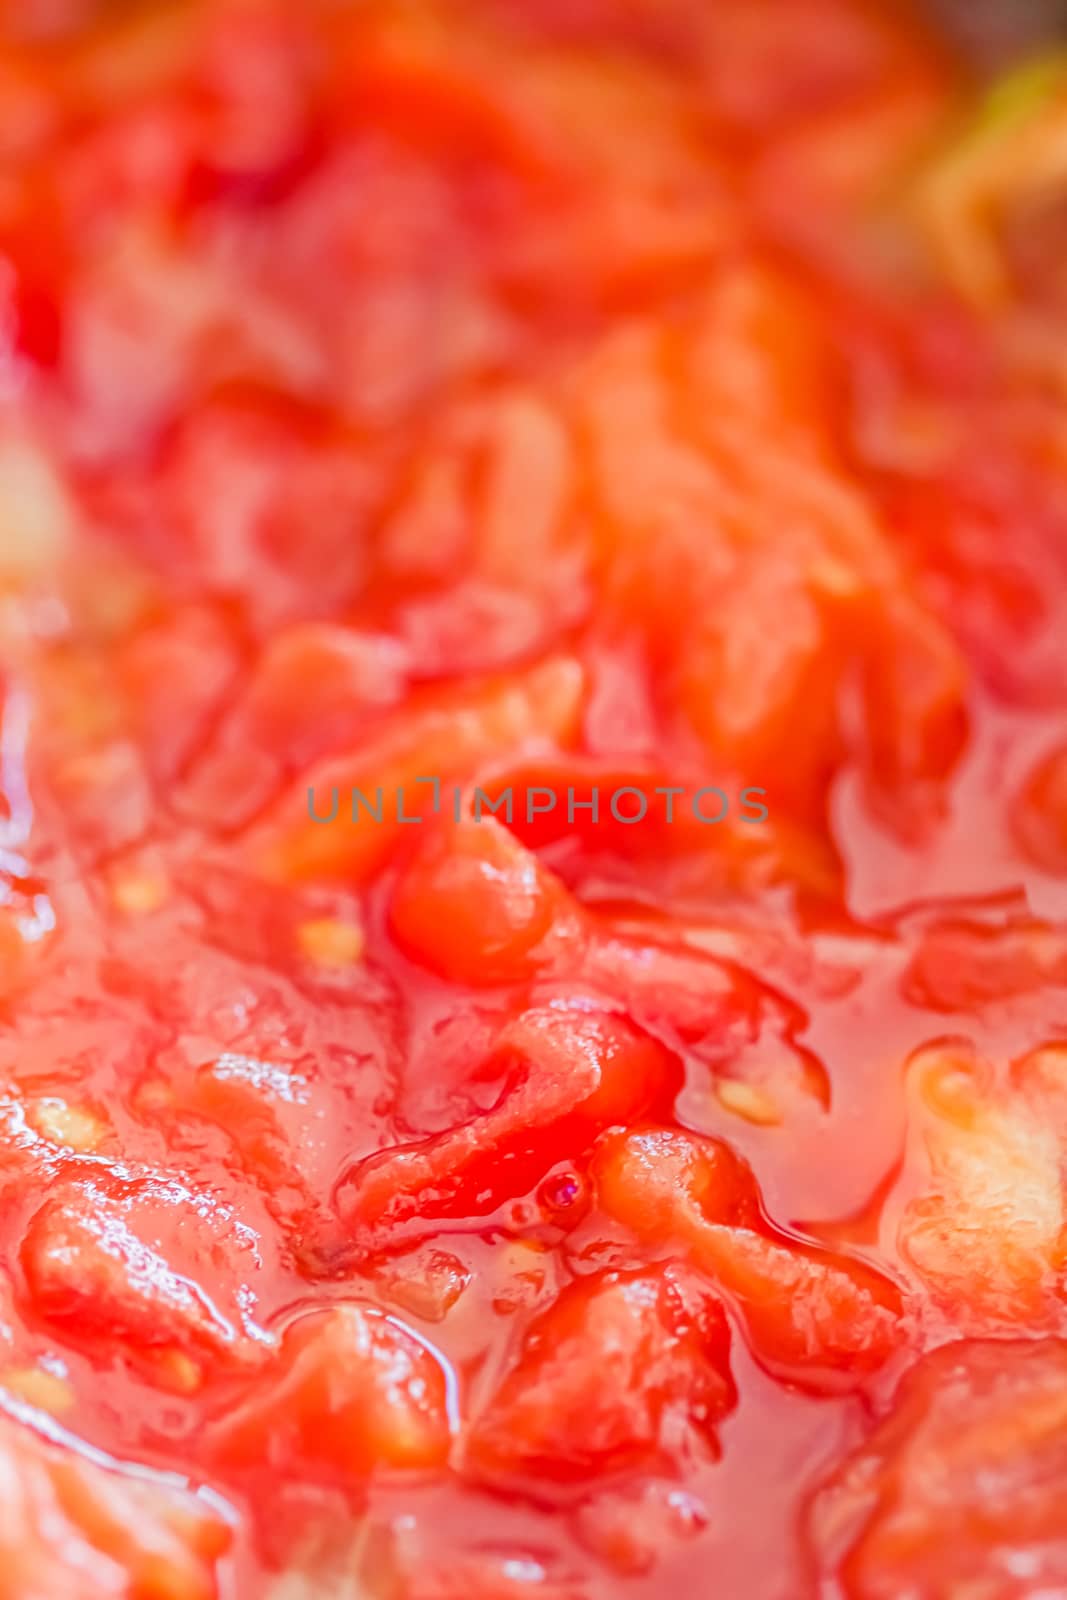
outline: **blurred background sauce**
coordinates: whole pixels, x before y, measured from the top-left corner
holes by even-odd
[[[1007,57],[1041,48],[1060,38],[1067,38],[1067,0],[928,0],[918,9],[931,11],[940,27],[979,63],[994,65]],[[138,9],[163,8],[161,0],[99,0],[1,0],[0,25],[8,38],[57,38],[91,23]],[[300,11],[300,0],[290,0],[294,12]]]
[[[1067,0],[931,0],[930,8],[942,27],[981,64],[995,65],[1008,56],[1040,49],[1059,39],[1067,38]]]

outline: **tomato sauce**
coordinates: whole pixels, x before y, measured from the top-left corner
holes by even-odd
[[[1023,1600],[1067,1587],[1067,1209],[1067,325],[1057,241],[1067,209],[1067,76],[1056,54],[980,79],[928,17],[886,0],[158,0],[25,0],[0,7],[0,1586],[4,1600],[756,1600]]]

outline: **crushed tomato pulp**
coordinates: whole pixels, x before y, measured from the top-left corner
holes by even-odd
[[[7,1600],[1015,1600],[1067,1592],[1067,234],[1067,74],[1054,56],[980,83],[920,16],[889,0],[5,0],[0,41],[0,1594]],[[730,801],[714,823],[683,797],[718,788]]]

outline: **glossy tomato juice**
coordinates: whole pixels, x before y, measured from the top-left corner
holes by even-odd
[[[867,0],[14,0],[0,4],[0,1600],[998,1600],[1067,1595],[1067,72],[1061,47],[973,51],[978,17]]]

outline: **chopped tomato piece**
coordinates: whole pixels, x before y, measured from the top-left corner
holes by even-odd
[[[21,1261],[33,1312],[105,1358],[117,1348],[162,1382],[175,1381],[179,1387],[196,1386],[205,1370],[219,1362],[236,1369],[262,1359],[266,1336],[246,1324],[247,1292],[236,1277],[246,1256],[248,1272],[254,1270],[255,1256],[236,1221],[203,1197],[199,1201],[178,1183],[142,1182],[130,1185],[72,1180],[47,1199],[30,1221],[22,1244]],[[188,1263],[196,1277],[180,1269]]]
[[[430,809],[436,797],[432,781],[463,777],[497,757],[501,746],[519,748],[541,740],[567,742],[575,729],[582,690],[582,672],[576,661],[564,658],[547,661],[524,674],[490,683],[478,693],[441,693],[428,699],[421,710],[386,727],[358,758],[341,758],[312,768],[300,790],[284,797],[245,841],[252,861],[272,880],[289,883],[317,877],[356,882],[370,874],[397,840],[404,823]]]
[[[385,1259],[372,1273],[375,1290],[403,1312],[432,1323],[441,1323],[472,1282],[472,1273],[458,1257],[446,1250],[419,1248],[412,1252]]]
[[[942,1600],[972,1590],[1015,1600],[1062,1587],[1067,1579],[1062,1517],[1062,1487],[1066,1471],[1064,1419],[1067,1346],[1058,1338],[947,1343],[923,1358],[905,1377],[891,1411],[859,1450],[840,1468],[819,1503],[814,1528],[828,1559],[841,1564],[842,1590],[852,1600],[894,1600],[907,1592]]]
[[[446,1373],[431,1351],[399,1324],[377,1312],[347,1305],[297,1318],[285,1333],[275,1370],[265,1370],[259,1387],[214,1431],[212,1457],[231,1465],[288,1470],[299,1460],[303,1471],[347,1484],[358,1483],[376,1468],[427,1470],[444,1466],[451,1445]]]
[[[1067,941],[1059,929],[1040,923],[1026,921],[1000,928],[958,921],[936,923],[923,934],[903,979],[905,994],[912,1003],[934,1011],[963,1014],[979,1008],[1042,994],[1046,988],[1067,985]]]
[[[574,1000],[553,1009],[547,1006],[526,1011],[501,1031],[488,1055],[478,1065],[477,1076],[487,1085],[500,1084],[494,1106],[486,1113],[424,1141],[369,1157],[344,1177],[337,1196],[345,1219],[357,1231],[416,1218],[454,1215],[463,1210],[482,1212],[534,1185],[563,1154],[584,1152],[605,1127],[638,1116],[671,1099],[680,1082],[678,1060],[652,1037],[620,1017]]]
[[[1028,1327],[1056,1327],[1062,1314],[1064,1198],[1058,1116],[1050,1115],[1049,1084],[1033,1072],[1023,1077],[1030,1094],[996,1089],[993,1066],[964,1040],[946,1040],[919,1050],[908,1065],[912,1100],[912,1137],[920,1146],[915,1168],[926,1173],[901,1218],[901,1250],[944,1315],[962,1332],[1004,1331],[1024,1317]]]
[[[390,908],[390,928],[405,952],[450,980],[478,985],[523,981],[548,964],[561,942],[576,943],[580,924],[564,890],[528,851],[505,829],[488,817],[440,830],[429,846],[420,851],[402,874],[394,890]],[[559,920],[566,924],[551,937]]]
[[[572,1285],[528,1331],[518,1362],[473,1426],[467,1441],[467,1457],[480,1471],[493,1475],[536,1475],[538,1480],[588,1481],[591,1476],[669,1453],[676,1428],[687,1419],[698,1432],[709,1433],[736,1401],[728,1366],[728,1339],[725,1318],[717,1301],[670,1268],[652,1273],[607,1273]]]
[[[403,685],[403,652],[381,635],[370,635],[332,624],[302,624],[283,631],[264,650],[246,690],[196,759],[178,798],[184,813],[219,826],[236,827],[246,823],[294,774],[334,750],[361,736],[380,714],[395,703]]]
[[[653,1132],[611,1136],[597,1156],[598,1187],[603,1206],[649,1240],[671,1240],[736,1302],[756,1353],[773,1368],[829,1385],[850,1374],[861,1375],[882,1364],[906,1339],[901,1294],[892,1281],[862,1261],[820,1249],[784,1235],[776,1237],[761,1216],[752,1176],[724,1146],[680,1134]]]
[[[1046,871],[1059,875],[1067,874],[1067,749],[1058,748],[1040,762],[1029,776],[1018,799],[1015,826],[1020,841],[1030,860]]]
[[[658,1035],[673,1036],[720,1079],[719,1088],[732,1081],[765,1092],[780,1103],[808,1099],[825,1104],[827,1093],[825,1072],[815,1057],[795,1041],[804,1018],[780,996],[733,965],[689,947],[671,949],[645,939],[613,937],[603,929],[594,931],[588,941],[585,969],[591,981],[620,997],[635,1020]]]
[[[11,1595],[46,1600],[114,1600],[216,1600],[220,1593],[217,1564],[231,1545],[232,1530],[215,1508],[159,1477],[121,1470],[88,1453],[80,1453],[67,1436],[57,1433],[54,1442],[33,1432],[29,1426],[5,1418],[0,1424],[0,1552],[4,1565],[4,1584]]]

